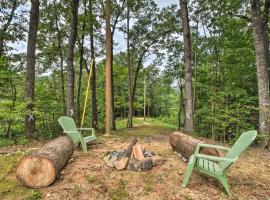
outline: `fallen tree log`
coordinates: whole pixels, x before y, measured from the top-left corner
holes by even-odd
[[[62,169],[73,154],[75,148],[74,144],[70,138],[65,136],[63,136],[55,139],[46,144],[38,150],[24,157],[19,163],[16,169],[16,175],[17,179],[27,186],[31,188],[39,188],[46,187],[52,183],[53,183],[55,179],[59,176]]]
[[[193,137],[180,132],[174,132],[170,135],[169,140],[169,141],[173,149],[173,150],[178,152],[183,156],[187,158],[189,158],[195,151],[197,144],[201,143],[205,143],[204,142]],[[207,148],[203,147],[205,148],[201,148],[200,153],[215,156],[221,156],[223,155],[222,152],[212,148]]]

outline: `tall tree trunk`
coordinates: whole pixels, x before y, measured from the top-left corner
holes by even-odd
[[[268,142],[266,137],[269,137],[270,129],[270,111],[269,84],[268,67],[270,66],[269,57],[269,42],[267,28],[269,14],[270,0],[265,0],[264,5],[264,10],[262,15],[261,12],[261,1],[255,0],[251,0],[252,19],[254,43],[256,56],[257,76],[258,85],[259,111],[259,131],[261,136],[259,144],[262,147],[266,147]]]
[[[111,90],[111,75],[112,71],[111,64],[112,64],[111,59],[111,50],[112,50],[111,46],[112,42],[110,41],[112,40],[111,38],[110,19],[111,6],[111,2],[110,0],[106,0],[106,88],[105,92],[106,98],[106,134],[109,135],[111,134],[111,123],[110,125],[111,119],[111,106],[112,100],[111,102],[112,97]]]
[[[61,87],[61,94],[62,92],[61,98],[62,102],[63,112],[64,116],[66,114],[65,99],[65,94],[64,77],[64,71],[63,67],[64,59],[62,45],[62,36],[58,23],[59,19],[58,18],[58,10],[56,9],[56,5],[54,0],[55,14],[55,19],[57,35],[58,43],[58,49],[60,60],[60,65]]]
[[[90,19],[91,23],[90,34],[91,55],[91,59],[93,60],[93,64],[91,84],[92,96],[92,126],[93,128],[97,128],[98,126],[98,114],[97,109],[96,92],[96,74],[95,61],[94,36],[94,23],[93,6],[93,0],[90,0],[89,3],[90,9],[89,7],[90,13]]]
[[[144,115],[143,113],[144,117],[144,121],[145,121],[146,115],[146,94],[147,84],[146,80],[146,76],[145,74],[144,87]]]
[[[183,91],[183,87],[181,83],[179,83],[179,88],[180,92],[179,103],[178,120],[178,130],[182,129],[181,128],[181,114],[184,109],[184,104]]]
[[[84,54],[84,39],[85,35],[86,17],[87,12],[86,5],[86,0],[84,0],[84,16],[83,20],[82,31],[80,48],[80,52],[79,69],[78,85],[77,98],[77,107],[76,111],[77,114],[76,119],[78,124],[80,124],[80,114],[81,116],[80,108],[80,104],[81,86],[82,72],[83,68]]]
[[[113,50],[114,52],[113,45],[113,37],[115,32],[116,26],[119,21],[119,18],[121,14],[121,11],[116,15],[115,20],[112,26],[111,31],[111,97],[111,128],[112,130],[116,130],[116,120],[115,115],[114,98],[114,89],[113,72]],[[124,9],[124,5],[125,1],[122,1],[122,5],[121,8]]]
[[[74,67],[73,63],[74,57],[74,50],[76,39],[77,34],[78,14],[78,10],[79,0],[71,0],[72,19],[70,31],[69,41],[67,55],[67,115],[73,117],[74,113]]]
[[[111,98],[111,128],[112,130],[116,130],[115,114],[114,101],[114,89],[113,84],[114,86],[113,75],[113,49],[114,51],[113,46],[113,40],[114,30],[111,35],[111,93],[112,97]]]
[[[187,0],[180,0],[181,13],[182,19],[183,32],[184,40],[184,54],[185,62],[184,60],[185,66],[185,131],[191,133],[193,130],[193,103],[192,92],[192,68],[191,64],[192,60],[191,54],[192,56],[191,49],[191,44],[190,29],[189,25],[188,8],[187,4],[188,4]]]
[[[130,51],[130,42],[129,44],[130,37],[129,30],[130,12],[129,5],[127,2],[127,53],[128,71],[128,109],[128,115],[127,126],[128,128],[132,128],[133,127],[132,116],[133,118],[133,113],[132,96],[132,70],[131,66]]]
[[[34,134],[36,130],[35,125],[35,120],[33,112],[34,106],[34,100],[35,78],[35,61],[36,57],[35,55],[38,26],[39,14],[39,0],[32,0],[31,2],[30,19],[28,36],[27,53],[27,62],[26,77],[26,81],[25,98],[31,102],[27,105],[27,107],[28,113],[25,118],[25,135],[28,137],[32,137]]]

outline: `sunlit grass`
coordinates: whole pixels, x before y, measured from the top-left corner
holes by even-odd
[[[139,137],[146,137],[154,135],[168,134],[172,132],[176,127],[172,125],[162,122],[160,120],[152,118],[146,118],[145,120],[142,118],[133,118],[133,128],[126,128],[127,119],[122,119],[117,121],[117,130],[113,133],[117,136],[126,137],[134,136]]]

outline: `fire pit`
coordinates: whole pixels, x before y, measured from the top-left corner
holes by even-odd
[[[162,157],[151,151],[146,150],[146,148],[143,148],[138,142],[137,144],[137,139],[133,137],[130,142],[129,146],[125,149],[120,150],[116,151],[110,151],[106,152],[103,158],[104,161],[106,165],[110,167],[115,168],[118,170],[125,170],[123,169],[138,171],[147,171],[158,165],[162,165],[165,161],[166,160]]]

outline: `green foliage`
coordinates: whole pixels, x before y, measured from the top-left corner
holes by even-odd
[[[249,129],[256,129],[258,122],[258,101],[256,72],[252,33],[249,20],[249,5],[247,1],[199,1],[190,1],[189,14],[191,29],[193,75],[194,111],[195,132],[200,135],[224,141],[234,141],[242,131]],[[173,4],[161,9],[153,0],[129,1],[112,1],[111,28],[121,32],[126,36],[126,2],[129,6],[131,19],[130,34],[130,52],[133,84],[135,88],[133,107],[135,116],[142,117],[144,106],[144,81],[146,77],[146,109],[147,119],[153,123],[163,123],[170,128],[177,128],[180,120],[180,127],[184,128],[184,67],[181,23],[179,6]],[[62,131],[57,122],[59,116],[65,115],[65,103],[62,102],[63,95],[66,99],[66,60],[68,37],[68,32],[70,28],[71,16],[70,3],[66,1],[40,1],[40,17],[38,29],[35,88],[34,112],[37,131],[36,139],[51,139],[60,135]],[[25,108],[30,101],[24,98],[25,90],[25,55],[19,52],[13,52],[10,44],[19,41],[25,41],[27,19],[25,14],[29,9],[25,0],[17,1],[16,11],[8,29],[1,29],[7,21],[13,5],[10,1],[3,0],[0,4],[0,30],[4,48],[0,55],[0,146],[23,144],[27,142],[24,133],[24,123],[25,117],[30,111]],[[105,67],[104,52],[105,38],[103,33],[105,8],[102,1],[86,1],[86,12],[84,12],[84,3],[80,3],[78,21],[78,35],[74,51],[75,97],[78,92],[80,51],[82,34],[85,38],[80,98],[75,98],[75,109],[80,99],[80,109],[82,111],[88,74],[85,69],[89,67],[89,61],[91,54],[90,36],[92,31],[94,35],[94,55],[96,59],[96,82],[98,121],[98,129],[103,131],[105,120]],[[125,43],[121,44],[114,43],[113,69],[114,87],[115,113],[118,120],[117,125],[119,129],[126,127],[126,120],[128,112],[128,83],[127,54],[123,47]],[[85,126],[91,126],[91,93],[87,105]],[[83,21],[86,17],[87,24],[83,30]],[[134,117],[135,124],[143,122]],[[124,51],[118,52],[119,46]],[[62,92],[62,80],[64,83]]]

